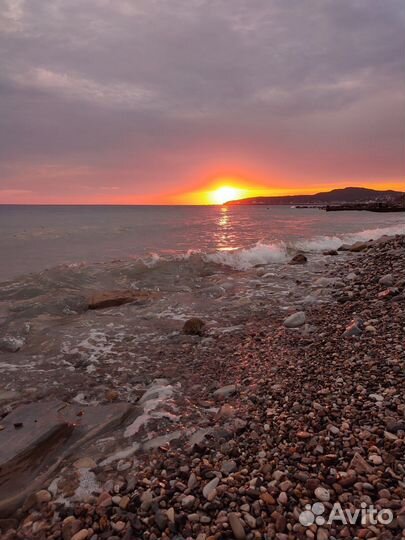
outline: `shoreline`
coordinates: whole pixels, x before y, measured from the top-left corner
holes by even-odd
[[[241,321],[238,329],[218,337],[181,336],[162,351],[161,382],[147,399],[139,395],[139,407],[169,434],[177,424],[182,437],[158,441],[139,455],[135,451],[116,461],[100,465],[91,453],[66,460],[58,482],[25,503],[2,531],[4,538],[88,539],[145,538],[249,539],[338,538],[400,538],[405,525],[405,419],[404,376],[405,236],[373,241],[330,267],[328,274],[320,278],[334,301],[305,308],[306,323],[292,330],[282,324],[287,314],[273,306],[270,313],[265,308]],[[392,524],[328,525],[305,527],[299,520],[299,513],[318,501],[328,510],[338,501],[343,507],[360,508],[361,502],[392,510],[395,515]],[[82,486],[84,497],[69,508],[62,503],[77,492]],[[163,360],[174,356],[180,350],[179,359],[169,364]],[[83,445],[87,453],[97,448]],[[183,383],[180,397],[177,383]],[[155,397],[160,401],[153,410]]]

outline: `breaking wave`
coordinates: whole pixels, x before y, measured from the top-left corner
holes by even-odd
[[[321,252],[327,250],[337,249],[342,245],[346,243],[349,244],[359,241],[377,240],[383,236],[388,235],[405,234],[405,224],[402,224],[383,228],[369,229],[354,233],[350,233],[339,236],[321,236],[306,240],[298,241],[293,244],[296,249],[311,252]]]
[[[212,254],[208,254],[204,256],[205,260],[207,261],[226,265],[238,270],[246,270],[260,264],[279,263],[285,262],[287,259],[287,245],[283,242],[271,244],[259,243],[250,248],[239,249],[234,251],[219,251]]]
[[[267,244],[259,241],[255,246],[248,248],[244,248],[233,251],[220,251],[210,254],[203,255],[203,258],[207,261],[228,266],[238,270],[247,270],[257,265],[275,263],[285,263],[292,254],[299,251],[318,253],[328,250],[337,249],[345,243],[351,244],[357,241],[361,241],[376,240],[385,235],[405,234],[405,224],[383,228],[369,229],[354,233],[347,234],[340,236],[321,236],[305,240],[287,243],[281,241]]]

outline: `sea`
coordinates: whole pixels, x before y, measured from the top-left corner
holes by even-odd
[[[293,208],[285,206],[44,206],[2,205],[0,211],[0,281],[10,280],[24,274],[40,272],[61,265],[68,271],[69,266],[116,261],[142,260],[151,263],[161,260],[183,260],[193,254],[239,269],[246,269],[255,265],[283,261],[288,257],[288,252],[299,249],[316,252],[338,248],[342,243],[379,237],[385,234],[405,233],[405,215],[354,211],[333,213],[314,208]]]

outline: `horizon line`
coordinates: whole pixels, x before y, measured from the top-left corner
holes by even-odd
[[[136,206],[139,207],[159,206],[166,207],[200,207],[223,206],[228,205],[228,203],[245,200],[260,199],[268,198],[275,199],[291,198],[304,196],[309,197],[322,194],[330,193],[338,190],[342,191],[350,189],[359,189],[368,190],[376,192],[387,192],[391,191],[395,193],[405,194],[405,190],[399,190],[394,188],[378,189],[371,187],[349,185],[344,187],[336,187],[311,193],[300,193],[280,195],[259,195],[247,197],[242,197],[238,199],[231,199],[222,203],[135,203],[94,202],[0,202],[0,207],[3,206],[103,206],[126,207]]]

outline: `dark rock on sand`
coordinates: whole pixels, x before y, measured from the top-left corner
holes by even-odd
[[[289,264],[292,265],[296,265],[303,264],[307,263],[307,258],[304,254],[300,253],[298,253],[290,260]]]
[[[205,326],[205,322],[202,320],[198,318],[191,318],[184,323],[183,328],[183,333],[187,335],[196,335],[200,336],[203,334]]]
[[[336,250],[329,250],[324,252],[323,251],[323,255],[330,256],[338,256],[338,251]]]

